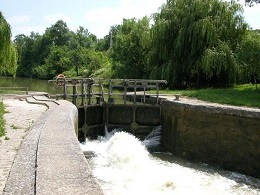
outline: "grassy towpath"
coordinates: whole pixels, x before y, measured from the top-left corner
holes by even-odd
[[[175,94],[179,94],[182,96],[186,96],[210,102],[216,103],[233,105],[238,106],[243,106],[260,108],[260,89],[256,90],[255,89],[255,85],[249,84],[245,84],[247,85],[238,85],[233,87],[225,88],[215,88],[217,89],[211,88],[206,89],[190,90],[162,90],[161,89],[160,94],[170,94],[174,95]]]

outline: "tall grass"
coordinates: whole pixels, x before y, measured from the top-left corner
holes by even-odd
[[[249,84],[245,84],[247,85],[238,85],[233,87],[227,88],[216,88],[218,89],[211,88],[207,89],[191,90],[164,90],[159,92],[161,93],[172,94],[176,94],[177,93],[183,96],[186,96],[196,98],[202,100],[216,103],[234,105],[238,106],[242,106],[255,107],[260,108],[260,90],[255,90],[255,85]]]
[[[0,101],[0,137],[5,135],[5,123],[4,116],[3,116],[5,112],[3,103],[4,102]]]

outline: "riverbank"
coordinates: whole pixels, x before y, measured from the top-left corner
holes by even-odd
[[[0,137],[0,195],[2,195],[4,187],[8,177],[14,160],[22,142],[25,136],[27,135],[28,131],[35,121],[47,110],[46,106],[35,104],[28,104],[23,98],[17,99],[13,96],[3,97],[3,105],[4,103],[6,113],[4,114],[5,124],[5,128],[6,132],[5,136]]]
[[[197,100],[205,101],[214,103],[225,104],[233,106],[244,106],[253,108],[260,108],[260,89],[256,90],[256,89],[255,85],[251,84],[247,84],[243,85],[237,85],[232,87],[222,88],[207,88],[201,89],[179,90],[161,90],[159,94],[163,94],[171,96],[175,94],[179,94],[182,96],[186,96],[190,98],[194,98]]]

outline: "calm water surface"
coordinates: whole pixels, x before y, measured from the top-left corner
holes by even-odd
[[[60,87],[57,89],[56,90],[55,83],[56,82],[48,82],[48,80],[42,80],[38,79],[26,78],[16,77],[18,78],[0,76],[0,87],[28,87],[29,92],[30,91],[37,92],[46,92],[50,94],[53,98],[55,98],[55,94],[61,94],[64,92],[63,91],[62,87]],[[120,102],[122,102],[122,96],[118,96],[114,95],[113,97],[115,98],[117,103]],[[72,89],[70,86],[68,89],[68,93],[72,94]],[[104,92],[107,93],[109,89],[105,88],[104,88]],[[108,97],[109,96],[105,95],[105,101],[107,101]],[[80,98],[79,98],[77,103],[80,104],[81,102]],[[113,92],[117,93],[119,91],[117,90],[113,90]],[[80,93],[81,93],[79,88],[77,88],[79,94]],[[99,91],[97,90],[99,89],[94,89],[95,92]],[[93,103],[95,100],[96,99],[93,99]]]
[[[17,78],[10,77],[6,77],[0,76],[0,87],[28,87],[28,90],[31,91],[42,92],[46,92],[51,94],[55,94],[56,93],[56,89],[54,83],[50,83],[46,80],[35,79],[29,78],[24,78],[16,77]]]

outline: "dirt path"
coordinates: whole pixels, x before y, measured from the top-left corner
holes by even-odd
[[[7,179],[14,160],[21,143],[23,139],[34,122],[45,112],[47,108],[42,105],[32,104],[28,104],[24,99],[4,98],[3,101],[7,113],[4,116],[6,122],[5,126],[6,132],[5,136],[0,137],[0,195],[2,194]]]

